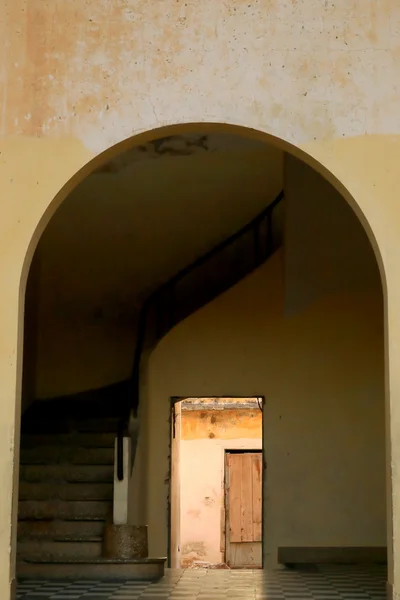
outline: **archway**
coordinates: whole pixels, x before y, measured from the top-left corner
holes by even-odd
[[[311,163],[312,168],[322,172],[336,187],[343,194],[344,191],[339,182],[335,181],[333,176],[324,172],[324,168],[316,163],[297,149],[288,148],[290,146],[258,132],[244,130],[241,128],[233,128],[231,131],[238,134],[259,140],[268,138],[268,142],[276,142],[277,146],[294,155],[301,157],[301,161]],[[164,136],[186,132],[201,132],[206,131],[207,126],[188,125],[183,128],[170,128],[156,132],[149,133],[129,141],[129,146],[138,144],[142,144],[148,139],[157,139],[160,134]],[[34,236],[37,239],[41,229],[45,226],[45,221],[48,221],[54,213],[72,187],[76,186],[78,181],[82,181],[85,173],[81,172],[76,176],[75,181],[69,182],[52,204],[47,213],[43,218]],[[111,153],[105,153],[101,158],[90,165],[91,169],[99,169],[104,162],[108,160],[122,150],[124,145],[119,147],[113,148]],[[228,133],[229,129],[224,126],[212,126],[211,131],[219,131]],[[346,193],[346,200],[352,202],[352,207],[355,211],[357,208],[349,197]],[[32,252],[33,247],[32,245],[30,252]],[[226,232],[229,234],[233,230]],[[239,223],[240,226],[245,223]],[[161,281],[165,278],[161,277]],[[195,393],[199,393],[196,389]]]

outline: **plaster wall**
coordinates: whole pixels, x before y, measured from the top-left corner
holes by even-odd
[[[338,191],[314,170],[290,155],[285,155],[285,230],[284,241],[285,309],[288,315],[303,309],[321,296],[380,285],[380,273],[373,249],[365,231],[357,216]]]
[[[267,470],[264,487],[264,558],[267,565],[275,564],[277,549],[279,545],[341,546],[386,545],[383,325],[382,295],[379,286],[335,294],[320,299],[292,317],[284,317],[283,263],[282,254],[277,254],[265,265],[233,289],[182,323],[162,341],[150,359],[148,382],[149,428],[148,432],[147,517],[151,553],[166,553],[166,511],[167,487],[164,482],[168,466],[168,397],[173,396],[235,396],[258,395],[265,397],[264,420],[264,447]]]
[[[175,122],[219,120],[225,105],[230,107],[221,122],[231,121],[257,127],[262,120],[272,133],[299,144],[309,140],[375,133],[398,133],[400,126],[398,99],[400,28],[399,6],[396,0],[363,1],[361,11],[359,0],[324,4],[316,0],[282,3],[275,0],[221,4],[207,0],[200,5],[167,0],[162,9],[143,0],[134,3],[123,0],[56,1],[49,6],[40,0],[16,0],[3,6],[1,37],[4,41],[2,89],[2,130],[4,135],[59,137],[72,136],[96,153],[148,126],[149,122],[159,125]],[[215,103],[207,100],[215,95]]]
[[[272,134],[280,147],[301,157],[323,174],[340,190],[364,223],[379,258],[386,292],[386,382],[388,514],[394,516],[388,520],[389,580],[400,589],[400,481],[398,477],[400,458],[400,323],[398,317],[400,294],[398,259],[400,252],[398,191],[400,144],[399,80],[400,16],[397,0],[365,1],[322,3],[317,0],[284,3],[268,0],[253,3],[218,3],[208,0],[197,5],[166,0],[161,11],[158,5],[140,1],[133,5],[122,0],[55,1],[50,4],[37,0],[16,0],[1,5],[0,32],[3,43],[1,56],[0,175],[1,204],[0,233],[0,280],[1,300],[0,323],[0,375],[2,398],[0,405],[0,474],[4,496],[0,506],[0,597],[9,600],[14,578],[16,499],[21,385],[23,300],[27,270],[36,243],[50,216],[75,185],[108,157],[89,163],[101,152],[126,139],[126,144],[109,151],[112,155],[132,144],[131,136],[160,127],[189,123],[224,123],[252,128],[246,135]],[[139,140],[155,138],[153,132]]]
[[[225,525],[224,482],[225,472],[224,459],[226,450],[243,450],[247,449],[262,450],[262,414],[259,409],[237,409],[207,410],[206,406],[204,411],[182,411],[181,424],[180,459],[180,481],[181,493],[180,497],[181,519],[180,533],[181,563],[182,567],[186,567],[196,561],[203,561],[213,564],[224,562],[224,533]]]

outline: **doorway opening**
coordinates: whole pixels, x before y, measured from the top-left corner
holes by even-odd
[[[169,505],[169,565],[173,568],[263,568],[263,490],[265,482],[265,462],[263,458],[263,413],[264,399],[260,397],[171,398],[170,424],[171,440],[170,450]]]

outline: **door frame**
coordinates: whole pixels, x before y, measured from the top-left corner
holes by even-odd
[[[228,524],[228,486],[226,485],[228,473],[227,456],[230,454],[252,454],[257,453],[261,454],[262,468],[261,502],[261,517],[262,521],[261,526],[262,535],[261,540],[261,569],[264,569],[264,537],[265,515],[264,493],[266,482],[266,478],[267,466],[265,458],[264,437],[264,412],[262,418],[262,448],[246,449],[224,449],[224,458],[223,493],[224,502],[223,503],[223,518],[221,521],[221,547],[223,547],[224,559],[225,564],[227,564],[226,547],[226,535]],[[265,405],[263,401],[263,407]]]
[[[172,499],[172,493],[174,484],[172,467],[174,458],[173,454],[174,448],[173,441],[175,433],[175,404],[185,400],[197,398],[236,399],[257,399],[261,415],[262,430],[261,443],[261,447],[253,450],[243,449],[231,449],[225,448],[222,450],[223,454],[222,484],[223,499],[221,511],[221,548],[225,560],[225,553],[226,503],[225,492],[226,462],[225,458],[226,452],[262,452],[262,458],[262,539],[261,543],[262,553],[262,568],[264,568],[264,531],[265,517],[264,494],[264,488],[266,484],[266,478],[267,464],[265,458],[264,429],[265,408],[266,406],[265,396],[256,394],[248,395],[237,395],[233,394],[219,395],[194,395],[183,396],[171,396],[169,399],[169,438],[168,473],[166,478],[166,482],[168,486],[167,505],[167,567],[171,569],[172,557],[172,548],[174,532],[172,526],[172,517],[175,510],[180,513],[180,507],[173,506]]]
[[[172,568],[173,559],[172,555],[172,551],[175,541],[173,536],[177,533],[173,526],[173,521],[180,518],[180,491],[177,495],[178,499],[178,506],[174,505],[172,498],[174,494],[174,488],[176,484],[174,480],[174,463],[178,462],[178,473],[179,471],[179,458],[175,453],[178,446],[173,442],[176,438],[176,404],[185,399],[181,397],[170,397],[169,401],[170,405],[169,414],[169,458],[168,481],[167,521],[167,567]],[[180,527],[178,527],[178,538],[180,538]],[[174,568],[180,568],[180,565],[174,565]],[[180,547],[177,553],[180,554]]]

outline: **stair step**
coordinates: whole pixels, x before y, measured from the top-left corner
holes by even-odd
[[[63,561],[18,561],[17,566],[17,577],[21,579],[28,578],[32,580],[62,580],[75,580],[79,581],[92,579],[105,581],[109,580],[150,581],[156,581],[160,579],[164,576],[166,558],[153,558],[133,560],[107,560],[103,558],[99,558],[91,561],[77,560]]]
[[[103,534],[104,522],[100,520],[94,521],[81,521],[77,520],[71,521],[63,521],[59,520],[47,521],[32,521],[27,520],[18,522],[18,539],[50,539],[54,540],[61,539],[69,539],[73,540],[84,539],[101,539]]]
[[[114,470],[114,444],[119,421],[116,403],[111,396],[106,403],[96,402],[38,402],[29,409],[22,422],[21,434],[18,539],[18,576],[53,577],[62,571],[61,576],[66,577],[77,575],[81,579],[88,570],[88,565],[94,563],[97,569],[96,576],[102,577],[104,566],[99,562],[101,555],[103,530],[112,513]],[[131,569],[123,565],[124,573],[128,574]],[[74,565],[78,562],[78,570]]]
[[[21,429],[21,434],[24,436],[28,434],[64,434],[72,432],[93,433],[113,433],[115,437],[118,430],[119,418],[83,419],[82,420],[66,416],[63,418],[56,419],[46,418],[35,419],[33,418],[24,420]]]
[[[101,541],[63,541],[33,540],[21,541],[18,544],[18,558],[24,560],[30,559],[41,560],[61,560],[82,558],[87,559],[92,559],[100,557],[102,546]]]
[[[43,483],[31,482],[21,481],[19,489],[19,500],[63,500],[112,500],[113,496],[113,483],[107,483]]]
[[[81,536],[78,534],[69,536],[61,537],[56,537],[52,538],[52,541],[57,542],[73,543],[88,542],[102,542],[102,536]]]
[[[112,512],[112,502],[108,501],[72,501],[52,500],[48,501],[28,500],[19,501],[19,520],[51,520],[55,519],[64,520],[103,520]]]
[[[80,465],[21,465],[20,470],[20,480],[30,482],[53,482],[57,481],[75,483],[109,483],[114,481],[114,465],[94,465],[90,466]]]
[[[103,418],[101,419],[87,419],[76,423],[77,430],[83,433],[88,432],[95,433],[93,432],[106,433],[113,433],[115,437],[118,429],[120,418],[109,418],[105,419]]]
[[[22,448],[20,455],[20,465],[39,464],[47,465],[49,464],[66,463],[74,465],[114,465],[114,448],[85,448],[62,446],[39,446],[34,448]]]
[[[21,448],[35,448],[39,446],[76,446],[84,448],[114,448],[116,433],[84,433],[70,432],[72,433],[55,434],[51,433],[47,434],[43,434],[31,433],[23,435],[21,439]]]

